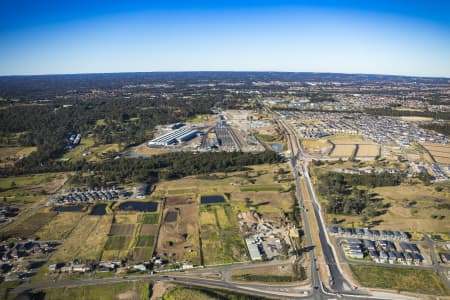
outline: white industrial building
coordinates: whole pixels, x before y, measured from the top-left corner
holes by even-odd
[[[173,144],[177,142],[184,142],[189,140],[196,136],[198,132],[196,129],[192,129],[191,127],[181,127],[181,128],[160,136],[148,142],[149,147],[150,146],[167,146]]]
[[[250,256],[253,261],[258,260],[262,260],[262,256],[258,246],[259,245],[255,243],[254,239],[246,238],[248,239],[245,239]]]

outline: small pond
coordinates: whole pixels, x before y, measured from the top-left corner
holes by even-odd
[[[210,195],[208,196],[201,196],[201,204],[207,204],[218,203],[222,203],[226,201],[222,195]]]
[[[175,222],[177,220],[178,214],[178,213],[173,211],[169,211],[166,215],[164,221],[167,222]]]
[[[273,143],[275,144],[271,144],[272,149],[276,151],[281,151],[283,147],[283,145],[278,143]]]
[[[99,205],[95,205],[92,210],[90,215],[105,215],[106,213],[106,208],[107,204],[97,204]]]
[[[53,208],[53,211],[62,212],[79,212],[81,211],[86,207],[82,205],[71,205],[69,206],[58,206]]]
[[[156,212],[158,207],[158,203],[154,202],[146,202],[130,201],[126,201],[128,202],[121,203],[118,208],[120,210],[131,210],[145,212]]]

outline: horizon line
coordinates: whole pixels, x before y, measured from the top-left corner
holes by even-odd
[[[163,71],[159,70],[157,71],[128,71],[106,72],[97,72],[53,73],[44,73],[22,74],[11,74],[1,75],[0,73],[0,78],[9,77],[28,77],[51,76],[91,75],[114,74],[148,73],[228,73],[278,73],[321,74],[330,74],[355,76],[360,75],[379,76],[402,77],[432,78],[435,79],[449,79],[450,81],[450,76],[415,75],[397,74],[375,73],[353,73],[339,72],[325,71],[321,72],[313,71],[291,71],[257,70],[187,70],[167,71]]]

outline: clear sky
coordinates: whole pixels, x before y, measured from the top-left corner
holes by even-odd
[[[156,71],[223,70],[367,73],[436,76],[450,77],[450,0],[438,1],[393,0],[277,1],[214,0],[204,1],[156,1],[76,0],[42,1],[0,0],[0,75]]]

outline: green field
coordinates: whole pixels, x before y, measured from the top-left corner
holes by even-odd
[[[253,296],[246,294],[241,294],[235,293],[228,291],[215,290],[204,288],[196,288],[179,286],[165,293],[162,299],[165,300],[177,300],[181,299],[190,300],[243,300],[262,300],[266,298]]]
[[[266,191],[278,191],[280,192],[285,190],[286,188],[286,186],[279,184],[275,184],[267,185],[269,184],[266,184],[262,185],[251,185],[241,186],[240,188],[241,192],[248,192],[255,191],[253,192]]]
[[[104,247],[104,250],[123,250],[127,249],[129,244],[131,240],[131,237],[129,236],[109,236]]]
[[[4,178],[0,178],[0,199],[6,203],[18,206],[28,205],[28,204],[39,201],[45,198],[47,194],[55,192],[64,182],[66,178],[65,173],[44,173],[40,174],[37,174]]]
[[[245,253],[245,245],[239,231],[234,213],[229,205],[207,205],[201,207],[200,216],[200,234],[203,258],[203,263],[207,265],[212,264],[228,263],[240,261]]]
[[[44,299],[52,300],[69,299],[99,300],[122,299],[149,299],[150,295],[150,288],[148,283],[142,282],[123,282],[125,283],[109,284],[97,285],[68,288],[62,288],[45,290],[45,295]]]
[[[144,214],[142,218],[142,223],[145,224],[158,224],[159,222],[159,214]]]
[[[437,273],[431,270],[424,270],[388,267],[372,266],[350,265],[355,277],[363,286],[377,288],[392,289],[411,292],[441,295],[449,295],[449,291],[441,280]]]
[[[154,241],[155,241],[155,237],[151,235],[147,236],[140,235],[138,238],[136,245],[136,247],[153,247]]]

